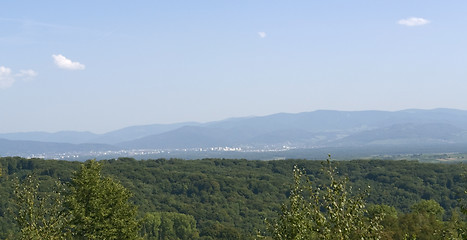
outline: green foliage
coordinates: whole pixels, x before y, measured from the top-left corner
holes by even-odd
[[[312,182],[314,187],[331,184],[329,178],[322,170],[322,161],[295,160],[275,161],[250,161],[238,159],[206,159],[190,161],[175,159],[136,160],[130,158],[99,161],[102,165],[102,175],[110,176],[132,193],[131,202],[138,206],[138,216],[142,219],[146,213],[161,212],[176,212],[195,217],[200,239],[250,239],[259,231],[266,232],[264,218],[273,219],[281,211],[281,205],[290,197],[290,187],[293,183],[293,166],[306,170],[307,178]],[[462,164],[430,164],[408,161],[353,160],[339,162],[336,180],[348,175],[348,184],[355,189],[367,189],[370,194],[364,198],[368,204],[368,215],[372,214],[370,210],[372,205],[385,205],[393,207],[397,212],[397,218],[382,218],[383,233],[390,237],[381,239],[403,239],[406,232],[400,224],[406,214],[410,214],[412,206],[422,200],[435,200],[445,211],[439,232],[449,232],[453,229],[466,229],[465,224],[467,216],[460,212],[459,208],[465,201],[467,181],[462,175],[465,171]],[[38,191],[42,194],[52,193],[57,179],[68,187],[75,171],[80,171],[82,162],[35,159],[26,159],[18,157],[0,157],[0,164],[4,170],[0,180],[0,239],[11,238],[20,231],[11,214],[6,210],[13,207],[15,186],[13,179],[23,179],[28,175],[34,174],[40,184]],[[457,221],[452,217],[458,212]],[[412,233],[408,232],[408,236],[412,238]]]
[[[309,179],[303,180],[304,176],[303,172],[295,166],[294,171],[294,182],[289,199],[289,203],[282,206],[282,213],[276,223],[269,224],[273,239],[343,239],[377,239],[381,230],[379,215],[369,218],[365,202],[362,195],[352,195],[351,189],[347,185],[347,179],[340,179],[336,178],[335,168],[331,167],[330,161],[328,159],[326,172],[330,181],[329,185],[323,185],[314,189]]]
[[[381,239],[386,239],[390,240],[394,239],[424,239],[428,240],[461,239],[466,239],[465,230],[467,227],[465,220],[460,217],[457,211],[453,211],[450,219],[447,221],[442,221],[442,214],[445,210],[435,201],[431,200],[421,200],[411,206],[412,211],[407,213],[397,213],[395,209],[392,207],[384,205],[373,205],[368,208],[369,215],[380,215],[382,218],[381,224],[384,228],[380,235]]]
[[[203,237],[200,239],[207,240],[221,239],[230,240],[242,240],[247,238],[248,237],[243,237],[239,229],[232,226],[225,225],[218,222],[214,222],[210,221],[207,225],[207,227],[203,229],[202,233]]]
[[[399,225],[398,212],[394,207],[382,204],[376,205],[370,205],[367,207],[368,213],[368,218],[379,218],[381,219],[380,223],[383,227],[382,231],[379,234],[380,239],[397,239],[402,239],[403,237],[402,233],[400,233]],[[397,236],[396,238],[393,236]]]
[[[412,212],[419,215],[423,214],[424,215],[429,215],[434,217],[439,220],[441,221],[445,211],[436,201],[432,200],[421,200],[421,201],[415,204],[411,207]]]
[[[154,212],[152,213],[146,213],[146,214],[143,220],[142,229],[142,234],[144,237],[144,239],[153,240],[180,239],[186,240],[191,239],[196,239],[199,237],[199,233],[196,227],[196,222],[193,216],[188,215],[179,213],[165,212]]]
[[[101,171],[102,165],[94,160],[90,160],[81,166],[81,169],[74,174],[70,184],[70,191],[66,202],[72,216],[71,223],[71,227],[74,237],[78,239],[138,239],[138,232],[139,222],[135,219],[136,215],[136,207],[128,201],[131,195],[129,191],[120,184],[108,177],[101,177]]]
[[[458,200],[461,202],[461,212],[466,215],[467,215],[467,188],[463,191],[462,198]],[[464,173],[462,175],[464,181],[467,182],[467,170],[463,164],[462,167],[464,169]]]
[[[35,240],[48,239],[53,240],[68,239],[70,235],[67,228],[69,220],[69,218],[65,211],[63,204],[63,198],[61,194],[63,191],[63,187],[59,182],[51,192],[45,193],[39,193],[39,185],[34,177],[29,175],[21,183],[17,182],[15,189],[15,206],[16,204],[15,218],[21,230],[20,239],[29,240]]]

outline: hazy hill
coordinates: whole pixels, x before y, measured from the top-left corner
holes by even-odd
[[[185,148],[206,147],[227,145],[232,143],[227,136],[233,136],[226,130],[217,128],[213,128],[192,126],[185,126],[178,129],[159,134],[148,136],[135,140],[118,144],[118,146],[126,148],[141,148],[145,149],[156,148],[165,148],[163,149],[172,148]]]
[[[177,129],[178,128],[186,126],[195,126],[199,124],[194,122],[183,122],[185,123],[165,124],[155,124],[149,125],[133,126],[113,131],[103,134],[99,135],[89,141],[97,143],[114,144],[121,142],[133,140],[145,137],[150,135],[154,135]]]
[[[386,111],[344,111],[320,110],[311,112],[295,113],[282,113],[259,117],[252,117],[248,118],[228,120],[204,124],[207,126],[230,129],[236,127],[248,128],[266,132],[283,129],[298,128],[312,132],[335,131],[344,131],[359,130],[371,128],[387,127],[388,126],[401,123],[447,123],[462,128],[467,129],[467,111],[450,109],[419,110],[414,109],[412,110],[405,110],[392,112]]]
[[[11,140],[36,141],[43,142],[70,143],[74,144],[91,143],[113,144],[125,141],[135,140],[149,135],[158,134],[179,128],[183,126],[200,124],[199,123],[189,122],[184,123],[166,124],[157,124],[137,126],[132,126],[102,134],[97,134],[89,132],[69,131],[61,131],[53,133],[45,132],[26,132],[6,133],[0,134],[0,138]]]
[[[19,156],[27,154],[59,153],[64,152],[74,152],[78,153],[80,152],[99,151],[118,150],[114,146],[102,144],[81,144],[59,143],[48,142],[30,141],[12,140],[0,139],[0,155],[7,156]]]
[[[380,144],[428,144],[447,144],[452,143],[467,142],[467,131],[458,127],[449,124],[441,123],[424,123],[420,124],[410,123],[404,123],[402,124],[397,124],[389,126],[361,132],[353,134],[338,141],[335,141],[334,144],[341,146]]]
[[[464,132],[467,128],[467,111],[444,109],[437,109],[433,110],[407,110],[394,112],[376,111],[357,111],[353,112],[339,111],[320,111],[292,114],[283,113],[260,117],[239,118],[203,124],[196,127],[185,127],[155,135],[151,135],[137,140],[124,142],[118,145],[127,148],[180,148],[230,146],[274,146],[287,145],[301,147],[359,146],[374,143],[406,144],[411,142],[416,143],[467,143]]]
[[[43,151],[80,151],[100,149],[176,149],[222,147],[239,147],[270,148],[286,146],[296,148],[353,147],[360,147],[380,145],[399,146],[405,147],[426,145],[447,144],[467,145],[467,111],[448,109],[422,110],[413,109],[393,112],[383,111],[339,111],[321,110],[312,112],[296,113],[281,113],[258,117],[233,118],[215,122],[201,123],[190,122],[173,124],[160,124],[137,126],[133,126],[102,134],[96,134],[88,132],[76,132],[66,131],[54,133],[37,132],[0,134],[0,138],[22,142],[4,142],[0,148],[0,152]],[[94,144],[94,143],[109,144],[114,146]]]

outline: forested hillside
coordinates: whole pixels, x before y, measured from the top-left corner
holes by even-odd
[[[176,159],[136,160],[129,158],[103,160],[102,175],[111,177],[133,193],[131,200],[138,208],[138,217],[144,220],[142,233],[148,240],[155,222],[165,219],[182,219],[187,223],[194,219],[191,230],[197,233],[193,235],[183,235],[205,239],[244,239],[253,238],[259,232],[266,232],[265,219],[276,219],[281,212],[281,205],[287,201],[293,181],[293,166],[303,170],[311,183],[316,186],[328,183],[328,178],[321,170],[324,162],[301,160],[259,161],[220,159],[186,160]],[[459,216],[459,207],[465,199],[466,182],[463,175],[466,171],[462,164],[431,164],[405,161],[355,160],[349,161],[331,162],[337,169],[338,176],[347,177],[354,193],[360,193],[370,185],[369,195],[366,199],[367,204],[384,204],[396,208],[401,220],[409,221],[409,213],[423,200],[435,200],[444,210],[439,220],[448,223],[453,216]],[[14,196],[15,179],[22,179],[31,174],[39,180],[41,191],[49,191],[55,179],[65,183],[69,183],[73,172],[80,168],[80,162],[32,159],[25,159],[17,157],[2,157],[0,161],[1,174],[0,181],[0,239],[17,234],[19,230],[14,221],[12,200]],[[460,215],[461,222],[465,222],[465,216]]]

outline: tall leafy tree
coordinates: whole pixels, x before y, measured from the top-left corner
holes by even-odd
[[[128,201],[132,194],[120,184],[109,177],[105,177],[101,176],[102,164],[94,160],[89,160],[83,164],[79,170],[75,172],[70,185],[70,193],[67,199],[67,203],[72,217],[71,222],[71,227],[73,234],[76,239],[104,239],[108,240],[117,239],[139,239],[138,235],[139,223],[136,219],[136,207]]]
[[[284,204],[282,208],[282,213],[279,218],[275,223],[270,223],[269,228],[272,234],[273,239],[279,240],[292,239],[335,239],[339,240],[356,239],[379,239],[381,229],[379,217],[367,218],[368,213],[365,202],[362,195],[352,195],[351,190],[347,185],[348,179],[337,177],[335,168],[331,166],[329,158],[326,165],[328,166],[323,169],[328,176],[330,181],[329,185],[320,186],[315,188],[299,168],[294,167],[294,184],[291,191],[288,204]]]
[[[47,239],[54,240],[69,239],[70,235],[68,230],[69,216],[65,210],[61,193],[63,190],[63,185],[57,182],[55,188],[49,192],[39,192],[39,185],[36,178],[30,175],[28,175],[21,183],[17,182],[14,193],[15,193],[15,207],[16,205],[15,219],[21,229],[19,239],[30,240],[34,240]]]

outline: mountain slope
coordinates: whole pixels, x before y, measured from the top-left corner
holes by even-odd
[[[127,148],[184,148],[234,146],[252,146],[256,147],[279,146],[285,145],[304,148],[311,147],[358,146],[380,143],[400,144],[445,143],[462,143],[467,142],[464,132],[467,127],[467,111],[444,109],[436,109],[434,110],[407,110],[394,112],[374,111],[358,111],[354,112],[338,111],[321,111],[293,114],[282,113],[261,117],[240,118],[202,124],[196,127],[185,127],[159,134],[149,136],[133,141],[124,142],[118,145]]]
[[[224,136],[228,135],[228,131],[222,129],[191,126],[186,126],[175,130],[160,134],[145,137],[132,141],[120,143],[118,146],[130,149],[134,148],[145,149],[189,148],[206,147],[230,145],[230,144],[234,143]]]
[[[99,135],[90,141],[97,143],[114,144],[121,142],[133,140],[141,138],[151,135],[158,134],[177,129],[184,126],[194,126],[199,125],[199,123],[193,122],[183,122],[185,123],[165,124],[158,124],[135,126],[127,127],[125,128]]]
[[[11,142],[2,149],[22,149],[28,153],[34,149],[38,151],[63,151],[73,149],[92,149],[88,146],[100,146],[104,149],[111,147],[107,145],[59,145],[65,141],[69,143],[111,143],[115,145],[114,149],[176,149],[222,147],[249,147],[258,149],[284,146],[298,148],[314,148],[348,146],[394,145],[409,144],[462,144],[467,143],[467,111],[447,109],[421,110],[412,109],[392,112],[382,111],[339,111],[323,110],[293,114],[289,113],[282,113],[259,117],[236,118],[200,124],[191,122],[172,124],[159,124],[129,127],[103,134],[95,134],[87,132],[73,132],[0,134],[0,138],[23,140],[23,142],[16,142],[17,147]]]
[[[335,145],[342,146],[356,146],[376,144],[392,144],[390,145],[399,144],[412,144],[416,145],[425,144],[443,144],[467,142],[467,131],[449,124],[441,123],[428,123],[422,124],[406,123],[404,124],[397,124],[386,127],[356,133],[342,139],[334,142]]]
[[[184,122],[186,123],[164,124],[158,124],[135,126],[128,127],[102,134],[97,134],[89,132],[69,131],[62,131],[53,133],[45,132],[26,132],[6,133],[0,134],[0,138],[11,140],[30,141],[64,143],[78,144],[87,143],[114,144],[120,142],[133,140],[147,136],[161,133],[179,128],[183,126],[200,124],[193,122]]]

